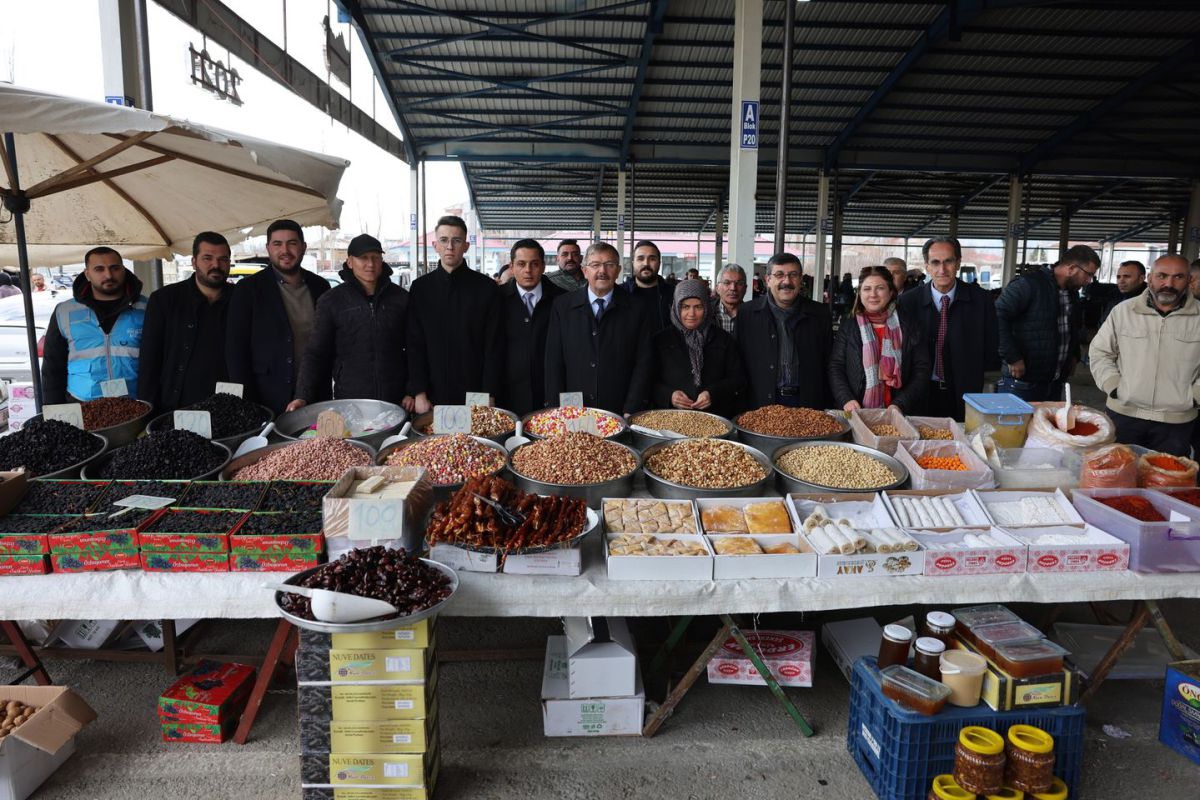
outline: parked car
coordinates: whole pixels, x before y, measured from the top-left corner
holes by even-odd
[[[24,302],[22,293],[0,299],[0,379],[25,382],[31,380]],[[53,289],[33,293],[32,300],[35,329],[40,357],[47,326],[56,305],[70,297],[69,291]]]

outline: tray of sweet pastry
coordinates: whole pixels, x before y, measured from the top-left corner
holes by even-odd
[[[522,555],[575,546],[598,525],[598,517],[582,499],[531,494],[496,476],[480,476],[470,480],[449,499],[436,505],[427,526],[425,539],[431,544],[445,543],[476,552]],[[476,495],[490,499],[521,518],[519,524],[511,525],[502,520],[494,508],[483,502]]]
[[[712,500],[704,499],[698,501],[702,526],[705,534],[793,534],[793,527],[785,503],[778,499],[753,500],[749,499]]]
[[[695,514],[691,501],[683,500],[666,500],[646,498],[605,498],[602,502],[605,532],[614,533],[659,534],[697,534],[697,526]]]

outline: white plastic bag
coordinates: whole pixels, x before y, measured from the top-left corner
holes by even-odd
[[[1025,447],[1048,448],[1062,448],[1085,449],[1115,442],[1115,428],[1107,415],[1092,408],[1076,404],[1073,408],[1076,418],[1076,429],[1087,425],[1095,428],[1094,432],[1087,435],[1075,435],[1059,429],[1055,422],[1056,415],[1064,406],[1059,402],[1037,402],[1032,404],[1035,410],[1029,425]]]

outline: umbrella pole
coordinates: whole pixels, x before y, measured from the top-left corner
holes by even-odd
[[[24,220],[24,215],[29,209],[29,201],[20,188],[15,148],[15,139],[12,133],[5,132],[4,137],[11,182],[11,194],[5,196],[5,206],[12,212],[14,224],[19,262],[21,286],[26,322],[26,330],[31,370],[31,381],[34,389],[36,406],[40,414],[42,407],[42,386],[37,348],[37,340],[32,301],[32,288]]]

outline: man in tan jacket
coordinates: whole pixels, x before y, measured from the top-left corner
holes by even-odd
[[[1200,401],[1200,302],[1190,294],[1188,262],[1180,256],[1166,255],[1154,261],[1146,290],[1141,296],[1115,306],[1090,344],[1090,368],[1096,384],[1108,395],[1107,407],[1116,429],[1117,441],[1184,456],[1189,454],[1191,434]]]

